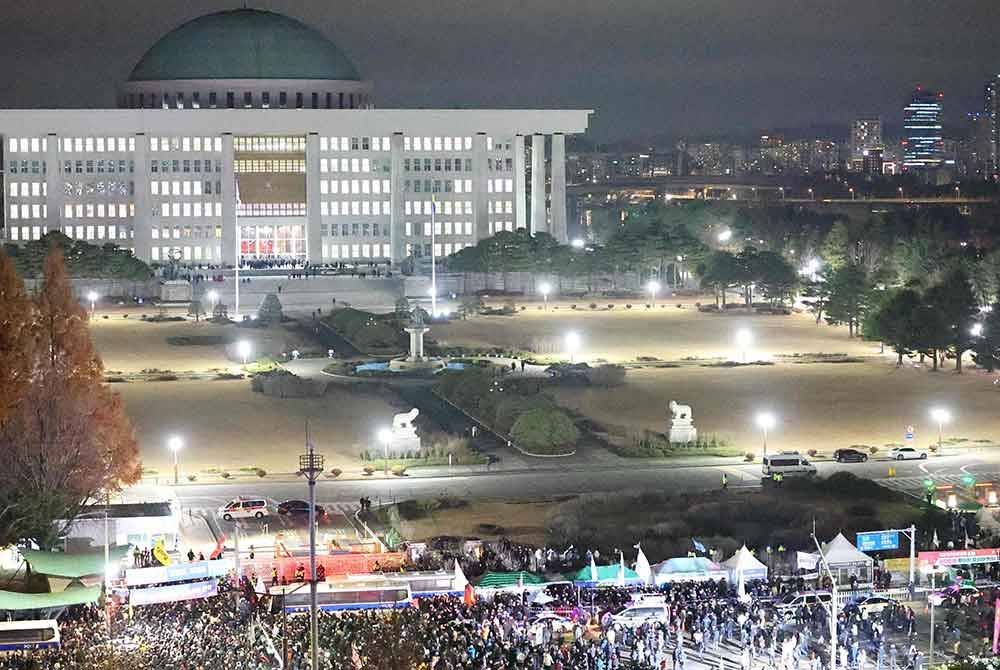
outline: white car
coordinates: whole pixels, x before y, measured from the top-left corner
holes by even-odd
[[[903,461],[901,460],[922,459],[927,459],[927,452],[916,449],[912,447],[896,447],[891,450],[889,455],[892,460]]]
[[[794,594],[789,594],[775,604],[775,608],[787,615],[792,613],[800,607],[807,606],[812,606],[821,603],[825,605],[829,604],[832,600],[832,594],[827,591],[817,591]]]
[[[669,613],[666,606],[662,605],[638,605],[629,607],[613,616],[613,621],[626,627],[634,628],[642,625],[645,623],[665,622],[669,620]]]
[[[550,627],[554,630],[560,632],[570,632],[574,630],[575,625],[573,621],[554,612],[550,611],[543,611],[532,617],[531,624],[543,624]]]
[[[255,518],[260,519],[270,514],[265,500],[260,498],[246,499],[236,498],[218,509],[218,513],[224,520],[229,521],[239,518]]]
[[[857,601],[854,605],[860,612],[864,612],[869,615],[878,614],[888,607],[896,605],[896,600],[882,596],[872,595]]]

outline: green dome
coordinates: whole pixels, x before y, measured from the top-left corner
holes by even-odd
[[[184,24],[161,38],[142,58],[132,71],[129,81],[150,81],[216,79],[283,79],[360,80],[357,70],[338,47],[317,31],[291,18],[271,12],[251,9],[241,9],[205,15]]]

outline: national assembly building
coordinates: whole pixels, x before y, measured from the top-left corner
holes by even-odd
[[[388,262],[447,255],[500,231],[524,228],[567,240],[565,136],[586,131],[590,110],[409,110],[376,108],[372,87],[336,45],[315,30],[289,17],[266,11],[244,9],[205,15],[165,35],[144,55],[118,92],[118,109],[44,110],[0,110],[4,238],[19,244],[56,230],[94,244],[115,243],[147,261],[219,266],[258,260],[293,261],[310,264]]]

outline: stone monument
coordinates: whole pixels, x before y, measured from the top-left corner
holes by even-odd
[[[400,456],[404,455],[411,456],[420,454],[421,442],[413,422],[420,412],[416,407],[408,412],[395,415],[393,419],[391,434],[389,441],[389,451]]]
[[[691,443],[697,441],[697,430],[693,424],[692,410],[690,406],[679,404],[675,401],[670,401],[669,406],[672,415],[671,426],[669,432],[669,441],[672,443]]]
[[[437,370],[445,367],[445,362],[438,358],[428,358],[424,352],[424,334],[430,330],[424,325],[427,314],[421,307],[416,307],[412,313],[409,326],[403,329],[410,337],[410,349],[407,357],[394,359],[389,362],[389,370],[395,372],[407,372],[417,374],[432,373]]]

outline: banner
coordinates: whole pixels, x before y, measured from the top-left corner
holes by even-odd
[[[125,584],[130,587],[186,581],[224,576],[234,568],[234,560],[224,559],[175,564],[168,566],[147,568],[129,569],[125,571]]]
[[[816,570],[819,564],[819,555],[798,551],[796,553],[796,565],[798,569]]]
[[[995,608],[993,644],[992,647],[994,655],[998,654],[998,649],[1000,649],[1000,598],[997,598],[994,604]]]
[[[981,564],[996,562],[1000,562],[1000,548],[986,548],[978,549],[947,551],[941,551],[919,552],[918,559],[920,566],[947,566]]]
[[[186,583],[167,586],[133,589],[129,591],[129,599],[130,605],[145,605],[211,597],[218,594],[217,583],[215,579],[205,581]]]

